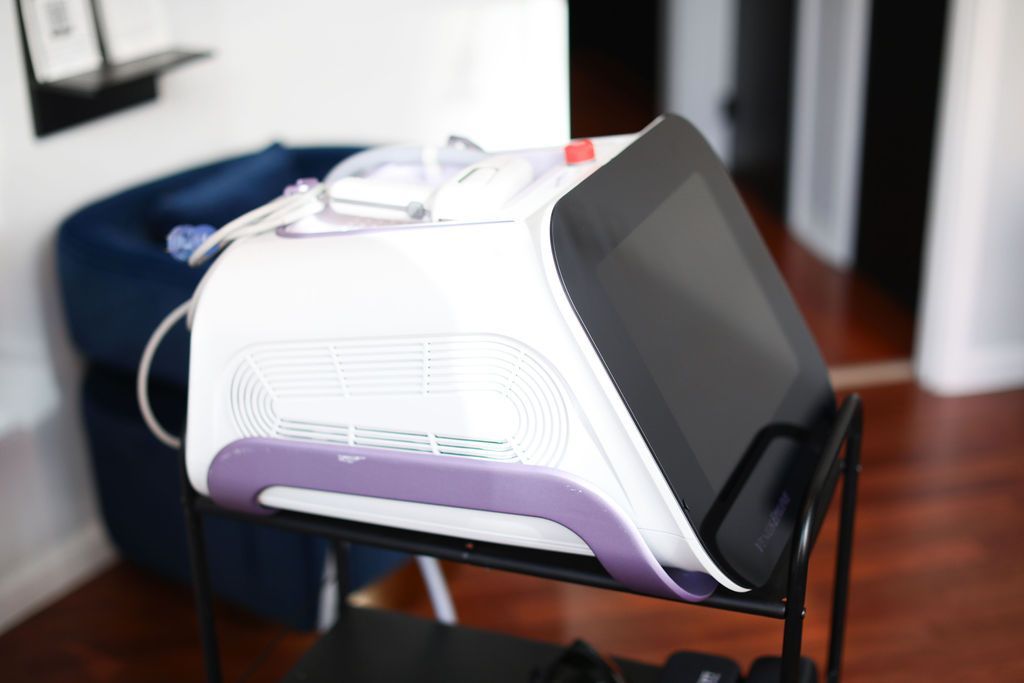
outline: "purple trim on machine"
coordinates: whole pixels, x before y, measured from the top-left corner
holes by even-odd
[[[269,486],[284,486],[535,517],[551,520],[575,532],[588,546],[609,575],[633,591],[661,597],[696,602],[710,596],[717,583],[705,573],[662,568],[633,524],[613,502],[578,478],[551,468],[509,463],[495,464],[468,458],[416,454],[379,449],[296,442],[266,438],[244,438],[227,445],[215,456],[208,473],[209,496],[221,506],[253,514],[268,514],[273,511],[259,504],[258,495]]]

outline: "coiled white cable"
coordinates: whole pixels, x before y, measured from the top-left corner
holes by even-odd
[[[187,315],[192,304],[191,298],[172,310],[156,327],[148,340],[141,357],[137,374],[136,389],[137,401],[144,421],[151,432],[157,439],[172,449],[181,449],[181,439],[167,431],[160,423],[153,412],[148,395],[148,381],[151,365],[157,349],[165,336],[179,320]]]

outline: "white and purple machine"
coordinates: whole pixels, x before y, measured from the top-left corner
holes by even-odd
[[[665,115],[638,134],[580,141],[561,147],[489,155],[477,150],[375,150],[347,160],[311,191],[304,209],[273,230],[251,230],[219,255],[188,307],[192,328],[186,454],[188,475],[194,488],[223,506],[255,513],[290,510],[479,541],[595,556],[612,576],[632,590],[676,599],[701,600],[719,585],[738,592],[765,585],[783,555],[815,457],[814,444],[834,414],[834,398],[822,359],[721,163],[691,124]]]

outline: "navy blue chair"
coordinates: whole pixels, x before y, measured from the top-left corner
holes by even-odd
[[[142,185],[83,208],[63,223],[57,240],[58,267],[67,321],[72,339],[88,363],[82,394],[83,413],[104,520],[111,537],[125,559],[167,577],[187,581],[189,576],[176,453],[153,438],[144,425],[134,399],[134,373],[143,348],[152,330],[170,310],[190,297],[203,272],[171,259],[164,251],[165,234],[180,223],[218,225],[279,195],[284,186],[301,177],[323,177],[332,166],[357,148],[286,148],[275,145],[261,152],[214,163]],[[224,598],[295,628],[315,626],[326,551],[325,541],[225,518],[210,517],[205,530],[214,591]],[[156,414],[174,432],[184,423],[188,350],[188,335],[180,326],[166,338],[154,361],[150,390]],[[406,556],[382,550],[354,547],[348,572],[355,588],[396,567]]]

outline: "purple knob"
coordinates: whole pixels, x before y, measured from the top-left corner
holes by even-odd
[[[292,195],[305,193],[309,191],[319,184],[319,180],[314,177],[298,178],[293,184],[289,185],[284,189],[283,194],[285,196],[292,196]]]

